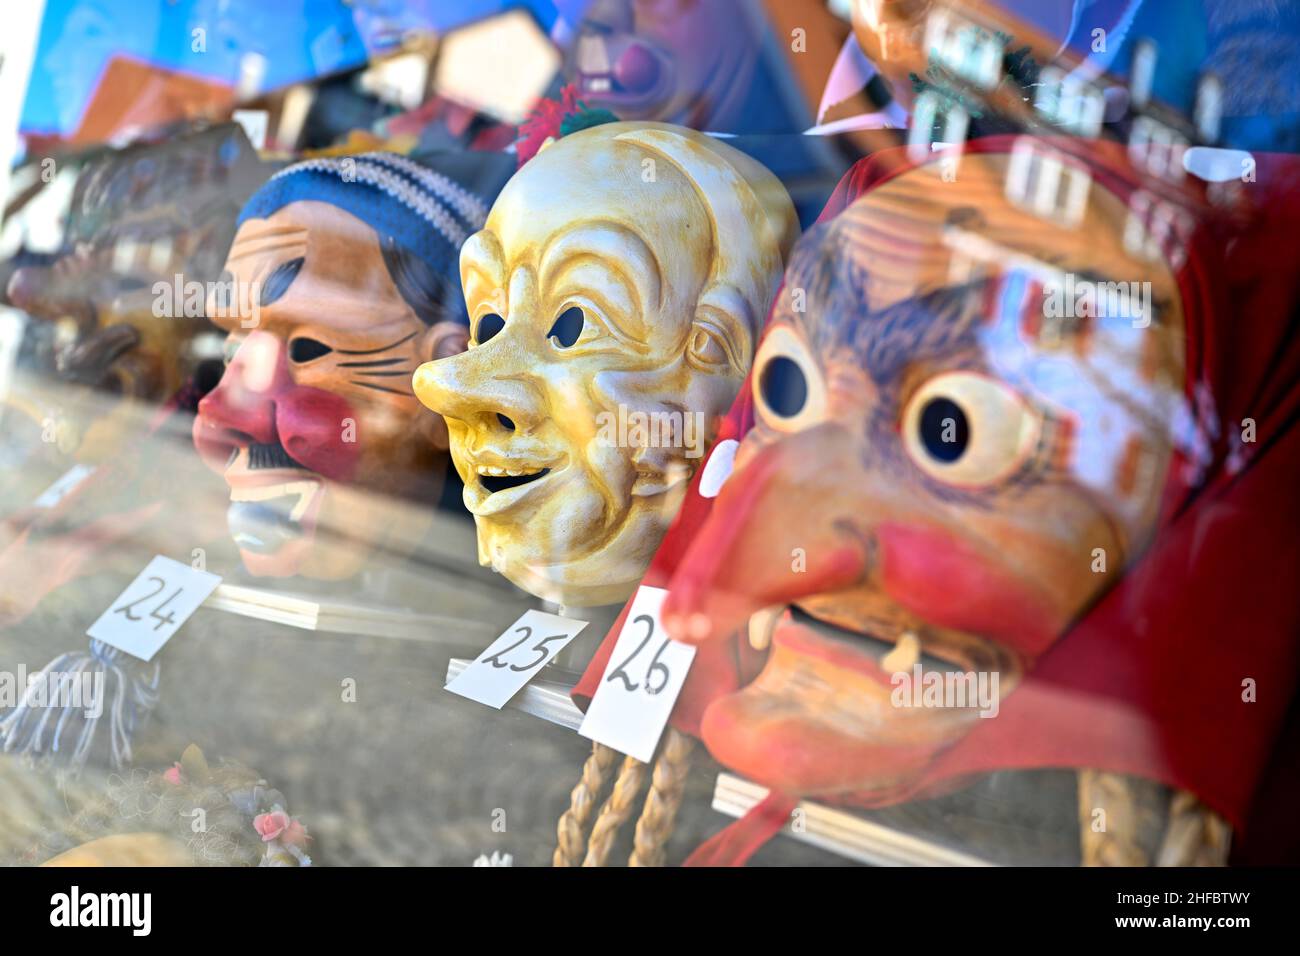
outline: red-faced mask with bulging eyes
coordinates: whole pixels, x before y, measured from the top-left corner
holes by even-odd
[[[1297,613],[1269,584],[1281,566],[1293,580],[1300,558],[1271,521],[1297,507],[1279,491],[1300,469],[1294,429],[1300,349],[1287,318],[1296,303],[1294,283],[1252,261],[1263,248],[1298,257],[1263,202],[1223,259],[1223,234],[1187,231],[1176,245],[1125,242],[1134,182],[1123,158],[1097,146],[1089,157],[1070,156],[1067,144],[1002,138],[968,144],[957,182],[941,182],[935,165],[916,167],[879,155],[850,171],[820,224],[797,245],[742,400],[735,406],[717,447],[735,462],[719,493],[711,459],[644,583],[670,588],[662,617],[673,636],[699,648],[673,723],[700,736],[712,755],[730,769],[784,794],[872,807],[949,788],[971,774],[996,769],[1069,766],[1138,775],[1189,791],[1239,825],[1293,688]],[[1016,149],[1045,149],[1092,179],[1087,203],[1073,222],[1042,218],[1005,186]],[[1242,707],[1241,680],[1260,672],[1280,682],[1281,698],[1270,711]],[[1227,322],[1226,296],[1236,281],[1260,317],[1249,329]],[[1276,453],[1245,443],[1241,423],[1270,420]],[[1251,598],[1240,603],[1216,590],[1222,583]]]

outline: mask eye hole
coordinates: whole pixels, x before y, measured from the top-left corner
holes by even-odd
[[[505,320],[499,315],[495,313],[490,313],[482,316],[478,321],[474,339],[477,344],[482,344],[493,338],[504,328]]]
[[[554,344],[561,348],[570,348],[577,342],[582,333],[586,323],[584,310],[577,306],[572,306],[562,312],[546,335]]]
[[[927,453],[937,461],[948,463],[958,460],[966,450],[970,437],[969,423],[965,413],[957,403],[946,397],[936,397],[929,400],[921,410],[918,425],[918,436]]]
[[[290,344],[290,359],[296,363],[304,363],[313,361],[326,355],[333,351],[327,344],[308,337],[300,337],[292,340]]]
[[[797,431],[817,424],[826,418],[826,388],[821,370],[798,333],[786,326],[778,326],[765,338],[759,349],[754,363],[753,388],[756,404],[761,418],[768,426],[781,431]]]
[[[759,387],[764,400],[769,408],[777,415],[784,418],[791,418],[797,415],[807,403],[808,385],[805,375],[797,362],[783,354],[772,357],[762,369]]]
[[[905,448],[916,466],[931,476],[954,486],[981,487],[1002,481],[1014,474],[1036,452],[1042,428],[1042,417],[1015,389],[988,375],[969,372],[946,372],[929,379],[907,400],[900,428]]]
[[[242,336],[236,336],[232,335],[227,337],[223,345],[223,363],[228,366],[234,359],[244,340]]]

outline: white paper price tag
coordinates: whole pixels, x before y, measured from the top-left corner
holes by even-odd
[[[234,122],[240,124],[254,149],[260,150],[265,149],[268,125],[268,113],[264,110],[234,110],[231,117]]]
[[[667,593],[665,589],[643,586],[637,592],[600,683],[579,729],[580,734],[644,762],[650,761],[694,659],[696,647],[668,639],[658,616]]]
[[[0,306],[0,402],[8,396],[12,383],[27,321],[25,314],[17,310],[4,306]]]
[[[76,464],[41,494],[34,502],[34,506],[38,508],[52,508],[78,486],[81,482],[95,471],[95,466],[83,464]]]
[[[155,556],[140,574],[87,630],[88,635],[147,662],[156,654],[220,583],[221,576],[198,570],[163,556]]]
[[[536,610],[528,610],[444,688],[454,693],[500,709],[561,650],[587,626],[587,622],[563,617]]]

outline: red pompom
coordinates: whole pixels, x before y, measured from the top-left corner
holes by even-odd
[[[575,84],[562,87],[560,101],[542,99],[519,128],[520,135],[516,142],[517,167],[521,167],[539,151],[548,138],[557,139],[561,137],[561,126],[566,116],[580,108]]]

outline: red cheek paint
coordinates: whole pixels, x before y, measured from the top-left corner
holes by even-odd
[[[359,442],[345,440],[345,422],[356,422],[355,413],[346,399],[334,393],[312,387],[296,386],[285,391],[276,401],[276,425],[281,443],[290,456],[311,470],[336,481],[349,481],[353,476],[359,456]]]
[[[291,457],[306,468],[332,480],[347,481],[353,477],[359,458],[359,443],[345,439],[346,422],[356,422],[356,413],[345,398],[315,387],[289,386],[273,392],[252,393],[254,400],[233,403],[225,392],[216,390],[200,402],[192,431],[193,441],[205,463],[220,475],[227,469],[232,451],[251,442],[270,443],[278,441]]]
[[[885,591],[904,608],[937,625],[991,639],[1031,658],[1043,652],[1060,634],[1065,624],[1059,621],[1046,599],[1021,577],[1000,566],[953,535],[937,529],[882,522],[875,530],[880,547],[882,584]]]

